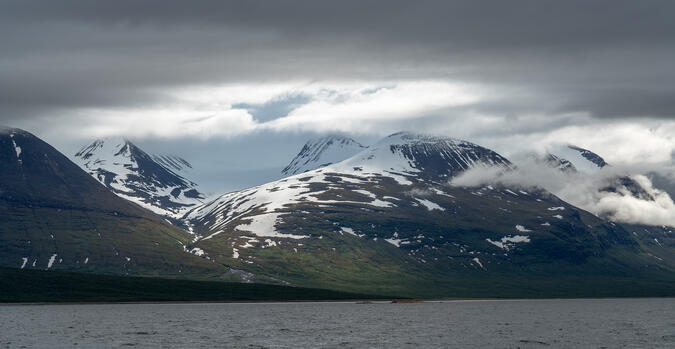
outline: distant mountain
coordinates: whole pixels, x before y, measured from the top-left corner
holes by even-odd
[[[563,172],[576,173],[577,171],[576,167],[568,160],[555,155],[550,153],[541,154],[535,153],[531,153],[527,155],[531,159],[536,163],[545,165],[551,168],[557,169]]]
[[[116,194],[121,197],[134,202],[158,214],[173,218],[178,218],[191,208],[202,203],[205,197],[199,190],[198,185],[182,176],[193,167],[186,161],[180,157],[161,155],[149,155],[127,139],[119,137],[99,139],[84,147],[75,154],[75,160],[83,169]]]
[[[497,166],[507,168],[511,167],[511,163],[505,158],[495,152],[472,143],[447,137],[400,132],[390,135],[369,148],[331,167],[340,172],[358,174],[364,176],[386,176],[394,178],[406,183],[412,179],[422,180],[445,181],[458,174],[475,166],[484,166],[488,167]]]
[[[333,135],[319,138],[308,141],[292,161],[282,170],[282,174],[287,175],[291,175],[305,172],[341,161],[350,157],[366,148],[351,138]]]
[[[570,161],[551,154],[547,154],[551,160],[546,162],[548,166],[559,169],[563,172],[571,176],[570,181],[575,182],[584,177],[593,181],[597,187],[587,186],[585,190],[598,190],[592,196],[598,200],[624,198],[630,200],[630,204],[638,207],[648,205],[657,205],[657,200],[665,200],[661,198],[657,198],[651,187],[668,189],[670,181],[655,174],[651,174],[654,185],[643,183],[648,178],[627,174],[619,175],[610,173],[604,174],[600,172],[611,167],[601,156],[589,150],[573,146],[567,146],[571,151],[571,156],[575,159],[575,163],[586,171],[577,171]],[[629,223],[615,223],[633,235],[633,239],[638,243],[645,254],[660,262],[673,264],[675,260],[675,236],[674,227]],[[597,213],[603,218],[611,219],[615,211]]]
[[[227,274],[229,269],[198,256],[199,252],[191,247],[192,235],[169,224],[138,206],[115,195],[50,145],[31,134],[20,129],[4,128],[0,130],[0,266],[28,269],[70,270],[103,273],[150,275],[206,277]],[[103,177],[113,182],[114,176],[101,173]],[[120,152],[129,152],[131,147],[128,143]]]
[[[574,161],[571,161],[558,155],[547,153],[545,156],[547,165],[554,168],[557,168],[567,173],[576,173],[580,172],[585,175],[596,177],[601,170],[611,166],[599,155],[589,150],[578,147],[569,144],[566,148],[558,148],[558,154],[564,153],[571,157]],[[604,176],[597,177],[606,182],[605,186],[599,188],[599,191],[613,193],[624,196],[631,196],[637,199],[647,201],[654,201],[655,197],[651,194],[637,181],[629,175],[617,175],[608,177]],[[578,172],[577,168],[584,169]]]
[[[163,189],[190,183],[179,174],[191,168],[178,158],[150,156],[126,140],[95,142],[78,153],[78,158],[92,166],[93,178],[59,152],[30,133],[16,129],[0,130],[0,266],[22,269],[56,269],[100,273],[258,281],[368,293],[418,297],[477,296],[538,296],[588,294],[622,285],[614,294],[636,295],[634,289],[665,288],[651,295],[668,295],[675,277],[675,239],[671,228],[620,224],[599,218],[564,201],[544,189],[526,189],[498,184],[464,188],[450,183],[468,170],[484,168],[504,172],[517,170],[511,162],[494,151],[469,142],[446,137],[408,133],[396,133],[342,161],[251,188],[227,194],[189,210],[180,220],[187,222],[193,233],[181,230],[148,211],[114,194],[108,187],[125,193],[141,188],[151,196]],[[605,190],[650,199],[617,176],[617,182]],[[558,155],[550,162],[558,168],[568,160]]]
[[[563,159],[571,164],[576,170],[587,173],[594,173],[608,165],[606,161],[599,155],[589,150],[578,147],[574,145],[555,145],[549,151],[549,155],[561,159]]]
[[[628,231],[569,204],[543,189],[531,190],[494,186],[471,188],[452,186],[448,181],[469,169],[480,167],[510,170],[514,167],[508,160],[495,152],[470,142],[444,137],[398,132],[343,161],[255,187],[227,194],[192,210],[186,216],[198,237],[194,244],[214,261],[253,273],[298,285],[362,291],[431,296],[447,295],[451,290],[480,288],[498,280],[508,280],[512,287],[522,287],[522,282],[562,279],[572,276],[642,275],[640,269],[646,266],[655,272],[672,273],[674,263],[660,261],[648,255]]]
[[[573,145],[569,145],[568,148],[573,150],[579,153],[583,158],[592,163],[596,165],[597,167],[602,168],[608,165],[603,158],[596,154],[590,151]]]

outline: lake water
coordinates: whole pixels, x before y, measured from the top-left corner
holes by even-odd
[[[495,301],[455,301],[414,304],[288,303],[225,304],[221,303],[193,304],[109,304],[87,305],[22,305],[0,306],[0,348],[115,348],[119,347],[160,348],[455,348],[675,348],[675,299],[529,300]]]

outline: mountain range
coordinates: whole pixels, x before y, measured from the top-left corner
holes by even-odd
[[[185,247],[192,241],[190,234],[137,205],[116,195],[51,146],[33,135],[22,130],[6,128],[0,131],[0,231],[0,266],[26,269],[71,270],[98,273],[180,276],[184,273],[209,277],[228,274],[229,270],[208,260],[197,256]]]
[[[575,206],[541,186],[522,186],[501,182],[460,185],[453,180],[483,169],[500,173],[519,173],[520,165],[485,147],[454,138],[400,132],[367,147],[345,136],[331,136],[309,141],[283,171],[285,178],[207,200],[183,170],[192,168],[183,158],[148,154],[124,138],[97,140],[74,155],[80,169],[53,148],[23,130],[6,129],[0,138],[3,217],[0,234],[4,246],[0,251],[0,265],[14,267],[54,268],[92,272],[198,278],[236,279],[357,292],[429,297],[558,294],[580,283],[595,287],[617,287],[616,280],[628,280],[620,285],[660,285],[654,290],[675,289],[675,240],[670,227],[622,223]],[[609,166],[597,153],[567,144],[536,156],[539,162],[566,175],[593,174]],[[651,192],[630,176],[616,176],[603,191],[652,201]]]
[[[187,217],[200,238],[194,243],[214,259],[259,274],[264,274],[296,284],[356,290],[423,292],[436,296],[458,285],[448,280],[466,280],[481,275],[486,278],[513,275],[516,280],[532,272],[558,275],[563,271],[577,275],[591,273],[641,273],[644,267],[666,272],[672,271],[673,263],[666,264],[641,249],[639,241],[625,228],[570,205],[544,189],[526,190],[521,188],[493,185],[478,187],[451,186],[449,180],[467,170],[478,167],[512,170],[515,165],[495,152],[471,143],[455,139],[398,132],[342,161],[259,186],[227,194],[189,212]],[[582,154],[579,159],[596,164]]]

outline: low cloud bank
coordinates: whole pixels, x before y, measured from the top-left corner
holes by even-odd
[[[652,181],[646,176],[615,167],[607,167],[592,174],[570,171],[564,172],[532,159],[519,161],[515,169],[509,170],[492,167],[475,167],[452,179],[450,184],[454,186],[471,187],[490,185],[502,185],[506,187],[527,189],[536,188],[544,188],[563,200],[603,218],[625,223],[661,226],[665,225],[675,227],[675,204],[668,193],[654,187]],[[621,178],[630,178],[629,184],[622,183]],[[637,190],[644,195],[639,195],[634,192]]]

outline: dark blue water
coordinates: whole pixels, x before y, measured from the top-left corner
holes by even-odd
[[[295,303],[253,304],[137,304],[70,305],[32,305],[0,306],[0,348],[122,348],[400,348],[675,348],[675,299],[605,299],[597,300],[452,301],[415,304]]]

